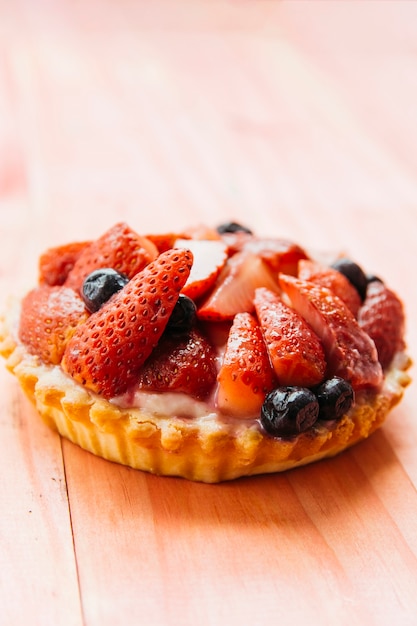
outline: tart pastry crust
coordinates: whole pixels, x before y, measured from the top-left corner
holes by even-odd
[[[31,354],[14,338],[19,306],[15,305],[0,321],[0,354],[7,359],[7,368],[15,375],[28,398],[32,401],[44,421],[61,435],[86,450],[105,459],[158,475],[183,477],[191,480],[214,483],[252,475],[279,472],[335,455],[364,439],[380,427],[389,412],[400,400],[411,379],[407,371],[411,364],[410,358],[403,352],[397,354],[386,372],[382,388],[377,391],[362,391],[357,393],[355,403],[345,416],[336,422],[318,422],[306,432],[290,438],[271,437],[264,432],[256,420],[220,420],[213,414],[195,418],[155,414],[136,408],[122,408],[79,385],[58,366],[47,365]]]

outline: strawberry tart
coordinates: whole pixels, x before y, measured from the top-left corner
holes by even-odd
[[[283,471],[337,454],[370,435],[382,424],[390,410],[399,402],[410,379],[407,371],[411,362],[406,352],[404,307],[400,299],[379,277],[367,275],[359,264],[343,256],[325,261],[286,239],[259,237],[242,225],[232,222],[213,228],[200,227],[178,233],[140,234],[124,223],[118,223],[95,240],[67,244],[46,250],[39,259],[39,283],[20,300],[13,303],[0,320],[0,353],[46,423],[80,447],[106,459],[156,474],[213,483],[250,475]]]

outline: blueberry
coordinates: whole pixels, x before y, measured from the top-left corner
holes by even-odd
[[[113,294],[117,292],[125,286],[129,279],[124,275],[111,268],[102,268],[93,271],[85,278],[81,292],[82,297],[87,308],[90,312],[94,312],[100,309],[110,298]]]
[[[319,405],[316,397],[312,391],[306,388],[295,386],[283,386],[275,389],[269,393],[266,397],[261,410],[261,423],[266,431],[273,436],[283,436],[283,437],[296,435],[308,429],[315,423],[318,418],[319,410]]]
[[[197,309],[194,301],[184,294],[180,294],[180,295],[174,308],[167,325],[167,331],[176,332],[188,332],[194,324],[196,319],[196,311]]]
[[[355,398],[353,389],[350,383],[345,379],[335,376],[322,383],[315,391],[319,406],[319,419],[326,420],[340,419],[353,405]]]
[[[228,233],[232,233],[241,232],[246,233],[251,235],[254,233],[250,229],[236,222],[229,222],[218,225],[216,230],[219,234]]]
[[[332,267],[345,275],[345,276],[357,290],[363,302],[364,298],[365,299],[368,281],[367,277],[361,267],[353,261],[347,258],[340,258],[333,263]]]

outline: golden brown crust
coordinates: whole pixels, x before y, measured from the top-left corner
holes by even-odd
[[[156,474],[178,476],[197,481],[213,483],[244,476],[282,471],[335,455],[370,435],[383,423],[388,413],[401,400],[405,387],[411,382],[407,370],[412,362],[404,352],[397,355],[386,375],[383,387],[379,393],[365,392],[358,394],[355,405],[340,421],[326,425],[320,422],[309,431],[289,439],[273,438],[263,433],[256,421],[222,421],[211,417],[187,418],[158,416],[136,408],[121,408],[84,389],[65,374],[59,366],[48,366],[29,353],[13,337],[13,313],[0,320],[0,354],[7,359],[7,367],[17,378],[23,390],[33,403],[46,423],[62,435],[83,448],[103,458]]]

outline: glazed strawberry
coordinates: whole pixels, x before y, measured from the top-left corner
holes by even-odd
[[[219,240],[220,236],[216,229],[207,226],[206,224],[201,223],[190,227],[183,231],[182,237],[187,239],[189,238],[195,240]]]
[[[301,247],[294,243],[285,239],[275,238],[259,238],[253,237],[244,244],[242,250],[258,255],[270,268],[275,273],[281,272],[286,274],[297,275],[298,264],[301,259],[307,259],[308,255]]]
[[[167,250],[173,248],[175,243],[177,239],[190,239],[185,234],[181,233],[167,232],[168,233],[154,234],[147,234],[145,238],[153,243],[156,247],[159,253],[165,252]]]
[[[133,277],[121,290],[116,293],[96,312],[92,314],[85,323],[79,326],[66,348],[62,363],[63,368],[77,381],[92,390],[106,397],[111,397],[124,393],[128,387],[136,381],[140,368],[153,351],[161,336],[178,299],[179,294],[189,275],[192,263],[192,252],[179,250],[167,250]]]
[[[94,270],[102,268],[111,268],[131,278],[158,256],[158,251],[155,245],[144,237],[139,235],[124,223],[118,223],[83,250],[64,284],[78,291],[81,289],[84,279]]]
[[[217,374],[216,357],[216,352],[203,334],[194,328],[189,333],[181,334],[164,333],[155,349],[139,371],[137,387],[141,390],[159,392],[182,392],[199,399],[205,399],[211,392],[215,383]]]
[[[280,275],[280,284],[289,297],[293,306],[304,318],[310,325],[322,341],[328,365],[327,376],[335,375],[350,381],[355,389],[371,386],[378,387],[382,380],[382,369],[379,362],[376,348],[374,343],[367,333],[361,328],[353,315],[343,301],[326,288],[313,283],[289,276]]]
[[[80,296],[72,289],[60,286],[41,285],[28,293],[22,302],[20,318],[19,333],[20,340],[25,344],[31,353],[39,356],[43,362],[56,365],[60,363],[66,346],[77,326],[86,321],[89,315]]]
[[[70,272],[81,253],[90,243],[88,240],[84,242],[75,242],[48,249],[40,256],[39,263],[39,284],[47,284],[52,286],[64,284]]]
[[[220,272],[224,267],[227,260],[227,247],[221,240],[195,240],[177,239],[174,244],[174,247],[189,249],[193,254],[193,266],[191,270],[190,275],[182,291],[186,295],[195,301],[204,295],[213,287]]]
[[[280,385],[292,385],[306,387],[311,387],[321,382],[325,376],[326,368],[326,361],[323,348],[320,339],[300,314],[286,304],[279,295],[265,288],[256,289],[254,302],[257,315],[262,329],[263,335],[276,376]]]
[[[249,313],[239,313],[235,317],[231,326],[222,363],[218,376],[217,408],[227,414],[231,414],[236,417],[249,417],[258,416],[267,393],[273,389],[276,381],[259,325],[254,316]]]
[[[254,235],[245,231],[240,231],[238,230],[234,232],[225,232],[220,234],[222,240],[228,248],[228,252],[230,256],[238,252],[241,252],[247,243],[255,239]]]
[[[254,254],[241,251],[230,258],[221,272],[214,288],[208,297],[198,309],[198,315],[200,319],[210,321],[219,321],[232,320],[238,312],[254,312],[253,300],[256,288],[264,286],[274,291],[279,291],[277,279],[274,274],[261,258]]]
[[[365,301],[359,313],[359,323],[361,327],[374,341],[378,352],[378,358],[383,368],[388,367],[392,360],[396,352],[403,350],[405,347],[404,337],[405,325],[405,317],[402,303],[396,294],[386,287],[384,283],[377,280],[368,283]]]
[[[318,262],[304,259],[299,261],[298,268],[298,277],[303,280],[307,280],[319,285],[326,287],[343,300],[356,318],[362,303],[361,298],[357,290],[347,278],[344,274],[331,267],[325,266]]]

